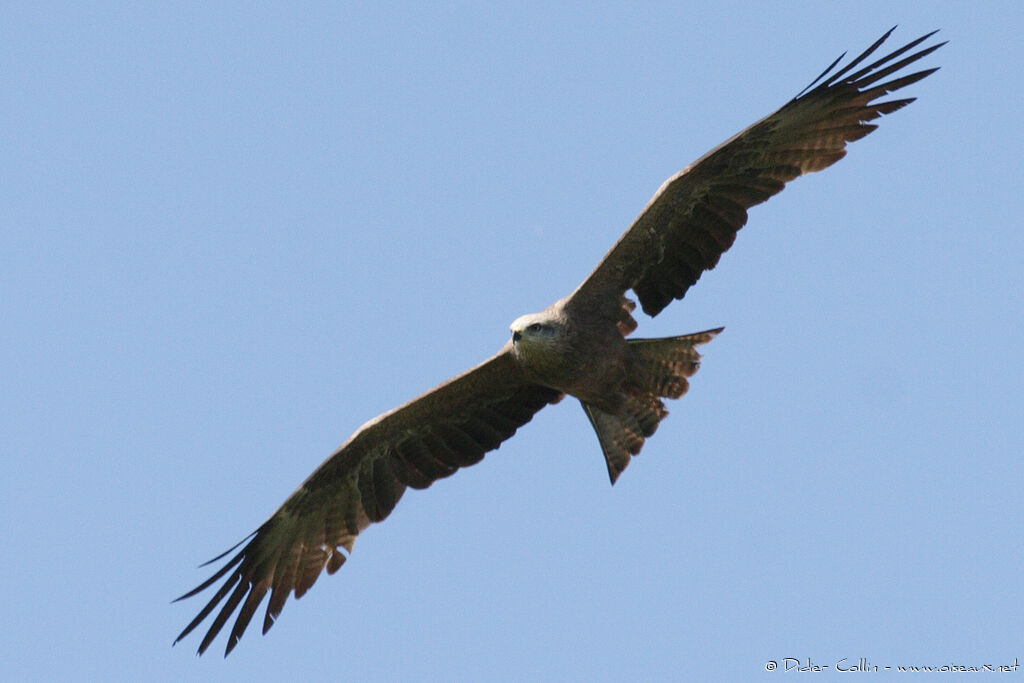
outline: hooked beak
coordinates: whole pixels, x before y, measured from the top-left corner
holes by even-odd
[[[512,340],[514,343],[519,341],[522,337],[521,331],[517,330],[513,330],[512,335]]]

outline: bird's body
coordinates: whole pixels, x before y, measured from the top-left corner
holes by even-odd
[[[613,322],[567,308],[564,298],[541,312],[520,317],[511,326],[513,337],[511,353],[529,379],[592,403],[603,402],[615,396],[627,373],[630,357],[628,344]]]
[[[747,210],[782,190],[786,183],[803,174],[824,169],[844,156],[847,143],[864,137],[877,126],[867,122],[906,106],[912,99],[875,101],[886,94],[921,80],[937,69],[925,70],[877,83],[938,48],[939,44],[902,56],[933,34],[928,34],[855,71],[892,31],[836,72],[837,60],[795,99],[716,148],[665,182],[629,229],[574,292],[539,313],[522,316],[511,325],[512,337],[492,358],[399,407],[366,423],[308,478],[216,574],[180,599],[194,595],[224,578],[224,583],[177,639],[185,637],[223,602],[198,649],[202,654],[238,608],[225,652],[235,647],[263,599],[270,594],[263,625],[264,633],[272,626],[290,594],[301,598],[325,568],[331,574],[341,567],[361,531],[387,517],[408,487],[422,488],[482,459],[546,406],[570,394],[579,400],[596,431],[612,484],[667,415],[663,399],[681,397],[699,366],[698,346],[711,340],[721,329],[662,339],[628,339],[638,325],[633,315],[635,305],[625,294],[632,290],[645,313],[654,316],[689,289],[705,271],[714,267],[747,219]]]

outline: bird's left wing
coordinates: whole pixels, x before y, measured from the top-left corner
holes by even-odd
[[[680,299],[705,271],[714,267],[747,219],[747,210],[781,191],[786,183],[802,175],[829,167],[844,156],[846,144],[864,137],[877,127],[869,122],[913,102],[913,98],[876,101],[888,94],[918,81],[937,70],[932,68],[884,80],[939,48],[941,43],[907,54],[935,32],[926,35],[870,63],[863,65],[891,33],[891,29],[860,55],[834,72],[840,57],[802,93],[775,112],[731,138],[665,182],[633,224],[568,300],[568,306],[597,312],[630,328],[635,327],[623,305],[622,294],[632,288],[646,314],[655,316],[674,299]]]
[[[225,656],[235,647],[264,597],[270,595],[263,626],[263,634],[273,625],[290,592],[301,598],[325,568],[330,575],[341,567],[358,534],[372,523],[386,519],[408,486],[421,489],[463,467],[477,463],[533,417],[542,408],[563,398],[559,391],[526,381],[507,346],[497,355],[410,402],[367,423],[313,473],[262,526],[236,546],[209,562],[215,562],[243,546],[216,574],[177,600],[191,597],[223,579],[218,591],[174,642],[183,639],[224,602],[198,648],[201,655],[241,604],[227,643]]]

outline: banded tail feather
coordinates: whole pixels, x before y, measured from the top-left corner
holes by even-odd
[[[634,363],[631,377],[627,378],[621,409],[614,415],[592,404],[582,402],[584,409],[597,434],[606,462],[612,485],[628,465],[633,455],[637,455],[643,447],[646,438],[654,434],[659,424],[668,414],[662,398],[678,399],[690,388],[688,378],[694,375],[699,368],[701,356],[696,347],[708,342],[725,328],[719,328],[682,336],[652,339],[634,339],[628,340]]]

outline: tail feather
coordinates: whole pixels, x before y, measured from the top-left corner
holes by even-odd
[[[582,404],[597,434],[606,462],[612,485],[628,465],[632,456],[639,453],[647,437],[653,435],[661,420],[669,414],[661,398],[680,398],[689,388],[688,380],[699,368],[700,355],[695,348],[714,338],[723,328],[682,336],[656,339],[636,339],[628,341],[634,357],[634,371],[627,381],[619,408],[614,414],[587,403]]]
[[[634,339],[628,341],[637,361],[638,371],[635,378],[630,378],[640,390],[652,393],[665,398],[677,399],[684,395],[689,387],[688,378],[694,375],[699,368],[701,356],[696,347],[710,341],[724,328],[716,329],[682,336],[656,339]]]

